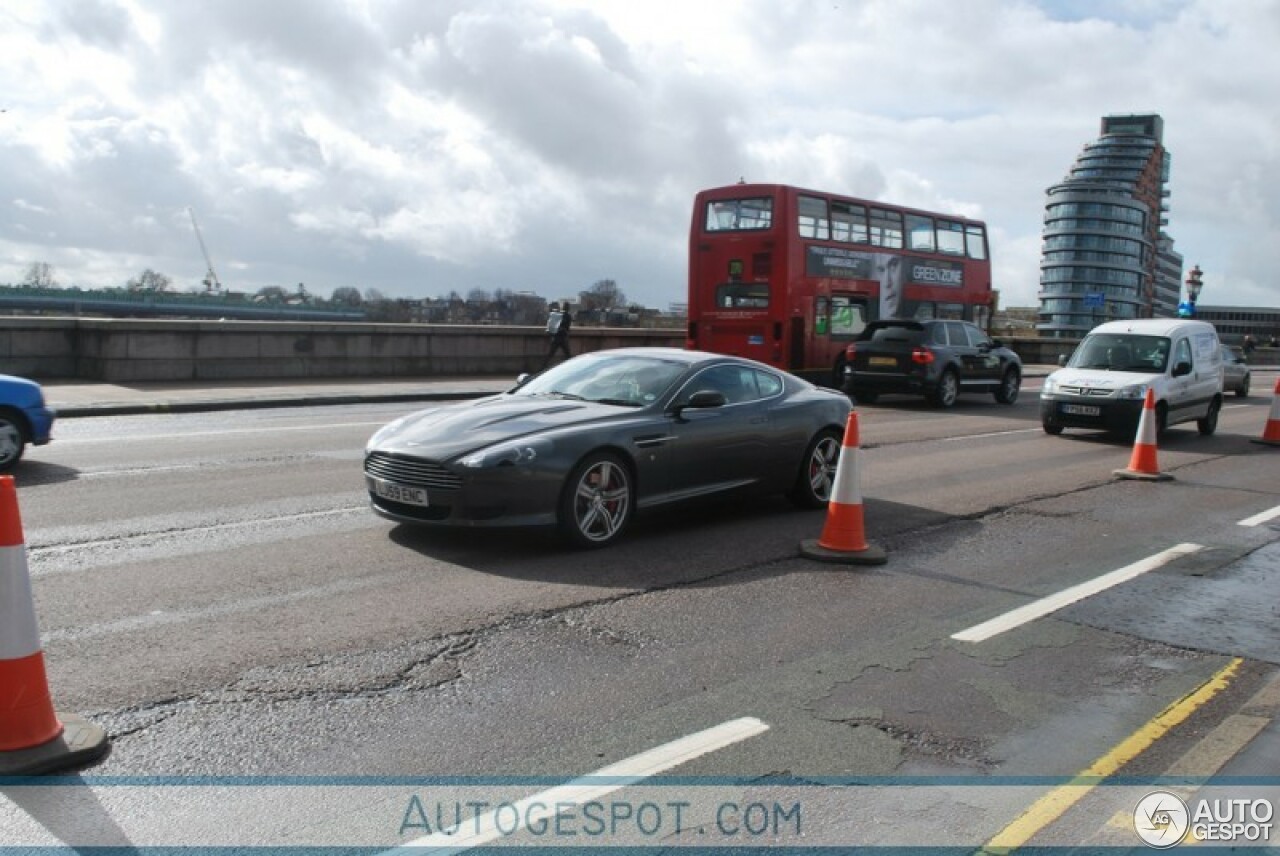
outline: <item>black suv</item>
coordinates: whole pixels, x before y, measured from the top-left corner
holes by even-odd
[[[844,389],[862,403],[873,403],[881,393],[922,394],[938,407],[951,407],[961,392],[990,392],[1000,404],[1013,404],[1019,394],[1023,366],[1017,354],[989,336],[972,323],[952,320],[890,320],[872,321],[845,350]]]

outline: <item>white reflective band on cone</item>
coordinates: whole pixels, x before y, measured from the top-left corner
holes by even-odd
[[[0,547],[0,660],[12,660],[24,658],[40,652],[41,648],[26,559],[26,546],[20,545]]]

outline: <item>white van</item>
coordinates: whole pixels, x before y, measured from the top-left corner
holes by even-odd
[[[1157,435],[1170,425],[1195,420],[1202,436],[1214,434],[1223,400],[1223,363],[1216,328],[1206,322],[1183,319],[1145,319],[1104,323],[1093,329],[1079,344],[1064,367],[1050,374],[1041,390],[1041,416],[1044,432],[1057,436],[1068,426],[1134,434],[1148,387],[1154,390]]]

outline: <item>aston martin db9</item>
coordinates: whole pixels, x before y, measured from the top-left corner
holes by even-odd
[[[427,408],[396,420],[375,433],[365,449],[364,474],[372,505],[377,514],[400,523],[457,526],[557,526],[574,545],[602,547],[621,537],[637,510],[743,489],[786,494],[801,507],[824,507],[829,499],[850,405],[848,397],[750,360],[680,349],[633,348],[594,352],[575,357],[533,377],[522,377],[511,391],[466,403]]]

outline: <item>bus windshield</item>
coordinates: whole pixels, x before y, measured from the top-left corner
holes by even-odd
[[[753,198],[711,201],[707,204],[706,221],[706,231],[711,232],[766,230],[772,227],[773,198]]]

